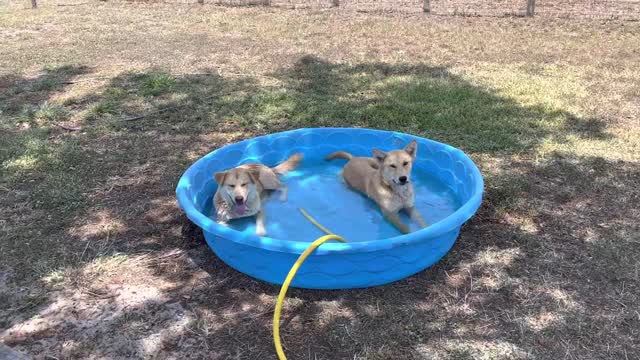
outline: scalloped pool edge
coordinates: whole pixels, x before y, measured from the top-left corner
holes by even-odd
[[[202,229],[208,245],[225,263],[242,272],[259,279],[276,284],[282,283],[288,271],[299,255],[309,246],[309,242],[261,237],[240,232],[228,227],[221,226],[201,212],[206,200],[211,197],[216,187],[212,174],[216,171],[230,168],[249,161],[260,161],[268,165],[274,165],[289,156],[292,151],[305,151],[305,161],[319,160],[331,150],[338,147],[332,143],[339,142],[342,149],[366,156],[374,146],[390,149],[400,147],[414,139],[419,143],[418,159],[415,166],[421,166],[435,174],[454,191],[461,201],[461,205],[453,214],[438,222],[416,232],[391,238],[351,243],[325,243],[305,261],[292,285],[299,288],[330,289],[359,288],[381,285],[410,276],[430,266],[442,258],[453,245],[463,224],[474,215],[481,203],[484,184],[480,171],[471,159],[460,150],[449,145],[404,133],[381,130],[354,128],[304,128],[252,138],[222,147],[204,156],[191,165],[179,180],[176,191],[179,204],[191,221]]]

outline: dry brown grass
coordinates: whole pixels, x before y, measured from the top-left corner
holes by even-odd
[[[291,359],[389,359],[638,358],[640,331],[640,245],[639,230],[640,170],[640,73],[637,64],[640,24],[632,23],[530,19],[432,18],[420,16],[264,9],[92,3],[86,6],[7,11],[0,14],[0,341],[41,358],[164,358],[274,359],[269,328],[277,289],[233,271],[214,256],[182,216],[172,196],[178,177],[192,161],[219,146],[258,134],[305,126],[367,126],[405,131],[451,143],[467,151],[481,166],[487,185],[484,206],[463,231],[454,249],[438,265],[393,285],[364,290],[326,292],[293,290],[285,305],[284,344]]]

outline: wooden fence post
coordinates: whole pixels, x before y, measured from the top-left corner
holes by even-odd
[[[431,11],[430,0],[423,0],[423,12],[426,13],[430,13]]]
[[[526,15],[529,17],[533,17],[535,14],[535,0],[527,0],[527,6]]]

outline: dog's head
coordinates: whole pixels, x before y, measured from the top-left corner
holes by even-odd
[[[234,168],[227,171],[215,173],[214,178],[218,184],[219,190],[226,202],[233,207],[234,211],[239,215],[245,214],[247,202],[252,199],[257,195],[256,185],[257,181],[257,175],[251,172],[250,170],[241,168]]]
[[[413,163],[417,153],[417,142],[414,140],[401,150],[394,150],[386,153],[376,149],[373,150],[374,158],[379,162],[383,180],[389,184],[398,185],[404,185],[409,183]]]

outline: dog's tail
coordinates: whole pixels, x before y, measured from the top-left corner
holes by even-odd
[[[346,159],[349,160],[353,158],[353,155],[347,152],[343,151],[337,151],[325,157],[325,160],[330,160],[338,158]]]
[[[283,175],[290,171],[294,170],[299,164],[301,161],[303,157],[301,153],[296,153],[283,162],[272,168],[277,174]]]

